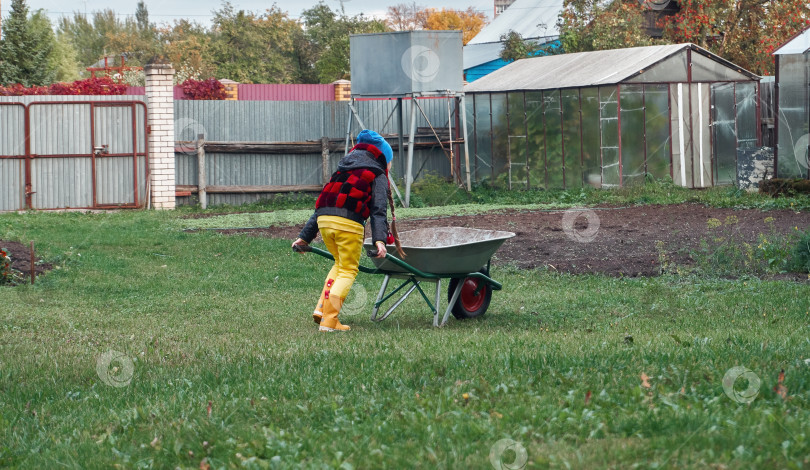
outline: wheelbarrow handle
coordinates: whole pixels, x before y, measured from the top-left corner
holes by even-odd
[[[293,245],[292,248],[293,251],[299,253],[307,252],[311,252],[312,251],[312,247],[308,245]]]
[[[373,249],[368,249],[366,252],[369,257],[373,258],[378,256],[379,254],[379,250],[375,248]]]

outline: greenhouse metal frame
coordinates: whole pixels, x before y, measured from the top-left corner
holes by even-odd
[[[670,178],[678,185],[693,188],[735,183],[737,171],[737,149],[757,148],[761,142],[759,98],[759,77],[693,44],[680,44],[582,53],[524,59],[466,86],[468,122],[472,123],[467,135],[474,158],[471,171],[476,181],[509,188],[571,189],[590,185],[596,187],[617,187],[643,180],[647,177]]]

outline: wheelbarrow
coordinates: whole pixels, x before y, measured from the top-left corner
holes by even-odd
[[[488,309],[493,291],[502,289],[502,285],[490,277],[490,264],[492,256],[506,240],[515,236],[512,232],[455,227],[425,228],[400,233],[401,244],[406,254],[407,262],[393,255],[396,249],[394,245],[387,246],[388,252],[384,258],[376,258],[377,252],[370,238],[365,239],[364,247],[376,267],[358,266],[363,273],[384,275],[384,280],[375,301],[370,320],[377,322],[385,320],[417,289],[433,314],[433,326],[440,327],[446,323],[451,313],[458,319],[474,318],[483,315]],[[311,246],[295,246],[294,250],[312,252],[331,260],[333,256],[327,251]],[[447,291],[448,305],[441,319],[442,280],[448,280]],[[425,282],[435,282],[435,306],[420,284]],[[383,315],[378,314],[383,304],[409,286]],[[403,281],[400,285],[386,294],[391,279]]]

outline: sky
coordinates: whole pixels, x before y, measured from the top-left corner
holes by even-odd
[[[151,21],[157,23],[170,23],[178,19],[184,18],[209,26],[213,16],[211,12],[220,8],[222,4],[222,0],[185,0],[165,1],[145,0]],[[72,16],[73,12],[86,13],[111,8],[123,18],[134,15],[138,0],[120,0],[113,2],[106,0],[76,0],[72,1],[56,0],[26,0],[30,10],[45,9],[55,25],[60,16]],[[367,16],[384,17],[388,7],[401,3],[412,3],[405,0],[342,0],[347,14],[351,16],[362,13]],[[494,0],[417,0],[416,4],[423,7],[457,9],[465,9],[471,6],[491,17],[494,7]],[[289,13],[291,17],[298,18],[302,11],[317,4],[319,0],[279,0],[275,2],[280,9]],[[271,7],[274,2],[255,0],[231,0],[235,9],[262,12]],[[0,13],[4,18],[8,16],[11,0],[0,0]],[[332,9],[338,11],[341,5],[340,0],[322,0]]]

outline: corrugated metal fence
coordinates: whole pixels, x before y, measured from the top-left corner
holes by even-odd
[[[280,142],[318,141],[323,137],[334,139],[345,139],[350,117],[348,104],[344,102],[314,101],[175,101],[175,133],[177,141],[194,141],[200,133],[209,141]],[[253,186],[318,185],[322,183],[322,154],[230,154],[206,152],[207,184],[213,186]],[[366,127],[384,134],[394,134],[398,132],[396,100],[367,100],[355,102],[355,108]],[[416,150],[414,158],[414,176],[421,176],[429,172],[449,176],[450,164],[443,151],[438,146],[434,149]],[[428,127],[428,119],[436,127],[448,127],[448,101],[444,99],[421,99],[420,105],[427,119],[417,110],[417,127]],[[197,185],[197,167],[196,152],[189,151],[176,153],[176,184],[181,185]],[[240,204],[268,197],[262,193],[208,194],[209,204]],[[405,159],[395,158],[391,176],[398,178],[404,174]],[[330,160],[331,170],[335,169],[343,151],[332,153]],[[403,106],[403,117],[407,124],[410,110],[406,100]],[[352,120],[351,134],[356,135],[361,129],[356,120]],[[179,198],[178,203],[187,203],[189,198]],[[406,141],[408,128],[406,123],[405,127]]]
[[[0,210],[20,210],[29,206],[38,209],[122,207],[144,206],[146,202],[147,146],[145,131],[146,108],[143,96],[40,96],[0,97]],[[201,133],[210,141],[284,142],[318,141],[322,138],[345,139],[348,130],[355,136],[361,129],[355,119],[351,123],[348,103],[331,101],[200,101],[177,100],[175,104],[175,141],[192,141]],[[322,183],[322,154],[236,154],[208,153],[206,159],[208,185],[216,186],[247,186],[318,185]],[[384,134],[397,134],[396,100],[367,100],[354,103],[365,126]],[[417,178],[428,172],[449,175],[450,161],[440,147],[415,151],[414,174]],[[450,102],[445,99],[421,99],[420,104],[425,116],[417,109],[417,126],[447,127]],[[176,184],[197,185],[196,152],[176,153]],[[209,204],[239,204],[268,196],[264,194],[210,194]],[[392,174],[396,179],[404,174],[405,160],[395,156]],[[330,169],[334,170],[343,150],[330,155]],[[408,122],[410,106],[406,99],[403,108],[404,121]]]
[[[28,207],[39,209],[124,207],[142,206],[145,202],[146,163],[147,155],[145,128],[146,108],[140,96],[23,96],[19,97],[0,97],[0,210],[18,210]]]

